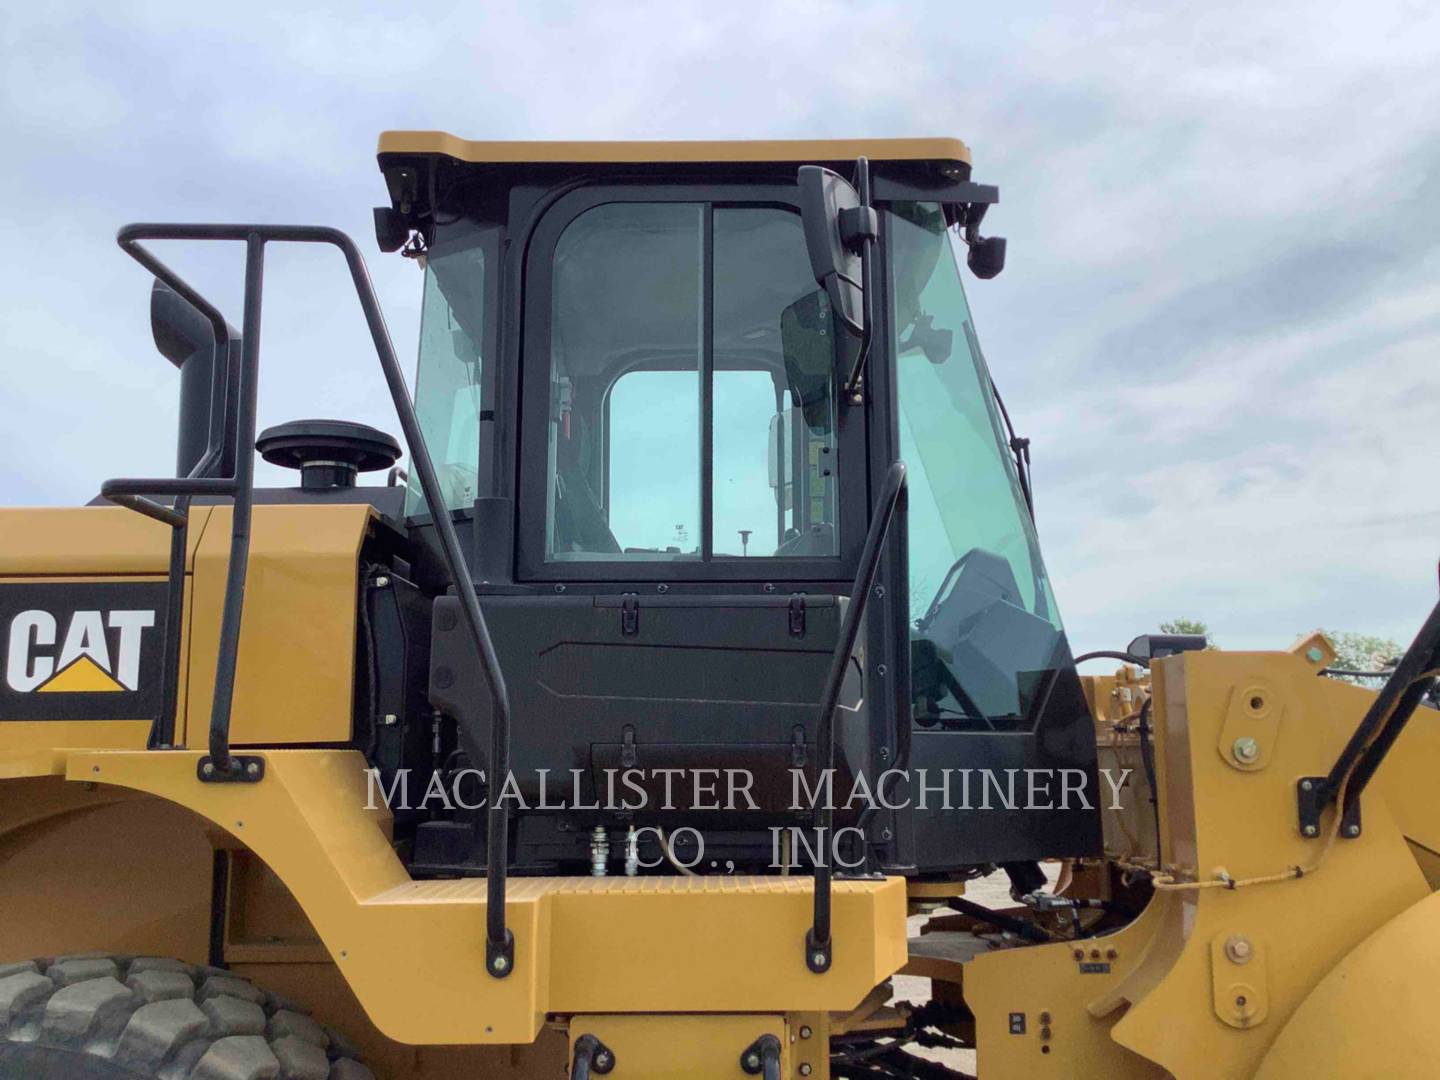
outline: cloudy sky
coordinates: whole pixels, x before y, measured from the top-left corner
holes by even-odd
[[[1440,418],[1440,17],[1433,3],[1017,3],[472,3],[341,7],[197,4],[7,5],[0,17],[0,193],[8,255],[0,264],[0,505],[85,502],[107,475],[165,475],[173,466],[175,373],[149,342],[146,276],[112,245],[116,226],[132,220],[247,220],[336,224],[362,239],[402,357],[413,357],[421,278],[409,262],[374,252],[368,212],[385,197],[372,152],[382,128],[442,128],[476,139],[680,138],[957,134],[973,147],[977,179],[999,184],[1003,198],[986,223],[1011,241],[1005,275],[968,286],[981,338],[1019,428],[1034,439],[1039,526],[1062,609],[1078,648],[1113,647],[1177,614],[1205,619],[1226,647],[1280,647],[1316,625],[1409,638],[1436,596],[1440,501],[1434,470]],[[287,250],[270,258],[260,424],[315,414],[396,427],[338,256]],[[239,321],[237,254],[171,249],[166,256]]]

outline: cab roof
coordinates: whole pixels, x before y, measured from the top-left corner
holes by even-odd
[[[971,165],[970,150],[955,137],[806,140],[661,141],[471,141],[440,131],[387,131],[380,135],[378,153],[382,163],[390,155],[446,157],[462,163],[485,165],[564,164],[773,163],[839,161],[865,156],[873,161],[955,163]]]

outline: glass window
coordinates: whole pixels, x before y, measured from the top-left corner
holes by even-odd
[[[772,208],[717,208],[714,212],[714,263],[713,494],[712,549],[717,556],[832,556],[837,553],[834,415],[834,355],[828,302],[811,269],[800,217],[793,212]]]
[[[989,376],[974,333],[951,236],[939,206],[899,203],[887,217],[892,269],[901,455],[909,470],[909,581],[912,627],[912,700],[916,723],[958,728],[1029,730],[1055,667],[1068,663],[1068,648],[993,398]]]
[[[482,247],[470,246],[428,257],[426,264],[415,400],[416,412],[439,479],[447,508],[470,509],[476,497],[480,448],[479,429],[485,284],[485,259]],[[412,467],[406,506],[407,515],[426,511],[424,497]]]
[[[700,365],[703,331],[703,205],[690,203],[617,203],[598,206],[578,216],[562,233],[554,252],[551,336],[550,414],[548,428],[547,559],[571,561],[627,557],[670,559],[697,555],[700,532]]]
[[[643,369],[622,374],[611,391],[609,417],[610,446],[607,497],[609,526],[619,547],[627,555],[697,556],[699,547],[699,403],[694,372]]]
[[[549,389],[546,559],[560,561],[832,556],[838,552],[833,341],[827,300],[814,281],[798,214],[775,208],[716,208],[704,203],[612,203],[585,210],[565,227],[554,248]],[[711,413],[711,460],[708,486],[702,459],[707,375]],[[703,536],[705,491],[710,491],[710,536]]]

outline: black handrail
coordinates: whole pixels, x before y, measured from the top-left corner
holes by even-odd
[[[805,941],[807,967],[818,975],[830,969],[834,952],[831,937],[831,873],[833,810],[834,716],[846,671],[849,666],[868,598],[874,586],[884,542],[897,510],[903,511],[906,504],[906,466],[898,461],[889,466],[864,545],[837,642],[822,692],[816,742],[819,773],[817,789],[821,794],[815,820],[820,851],[814,869],[813,920]]]
[[[111,480],[101,487],[105,497],[181,529],[187,518],[182,508],[165,507],[144,496],[174,496],[179,500],[198,495],[228,496],[234,500],[232,536],[211,716],[209,758],[201,762],[202,778],[252,780],[262,775],[263,761],[240,762],[229,751],[229,729],[249,545],[264,247],[269,242],[329,244],[343,253],[383,371],[422,492],[432,512],[448,576],[479,655],[493,705],[489,760],[492,790],[499,791],[508,772],[510,713],[508,693],[477,596],[470,582],[452,520],[444,504],[440,484],[362,256],[350,237],[338,229],[313,226],[182,224],[133,224],[120,229],[117,240],[123,249],[204,314],[216,329],[217,342],[229,340],[221,314],[138,242],[145,240],[237,241],[246,243],[245,289],[240,368],[227,381],[236,403],[234,476]],[[508,807],[496,797],[488,805],[486,969],[493,977],[506,977],[514,968],[514,942],[505,917],[506,877],[508,866]],[[473,757],[481,758],[479,741],[463,723],[460,730]]]
[[[1375,698],[1328,773],[1323,777],[1303,777],[1298,783],[1299,816],[1302,834],[1311,837],[1319,835],[1320,815],[1344,793],[1341,835],[1351,839],[1360,835],[1359,798],[1414,713],[1440,675],[1440,603],[1435,604],[1413,642]]]

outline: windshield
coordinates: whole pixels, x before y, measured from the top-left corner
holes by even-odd
[[[1032,730],[1052,689],[1056,670],[1070,666],[1069,652],[1013,460],[1004,439],[987,369],[980,353],[963,289],[953,237],[937,204],[896,204],[886,216],[891,255],[901,456],[909,470],[908,540],[913,717],[919,726],[974,730]]]
[[[478,484],[486,276],[485,251],[473,235],[458,244],[438,245],[427,253],[415,398],[416,413],[438,476],[447,509],[468,510],[474,505]],[[429,511],[412,469],[405,512],[412,515]]]

